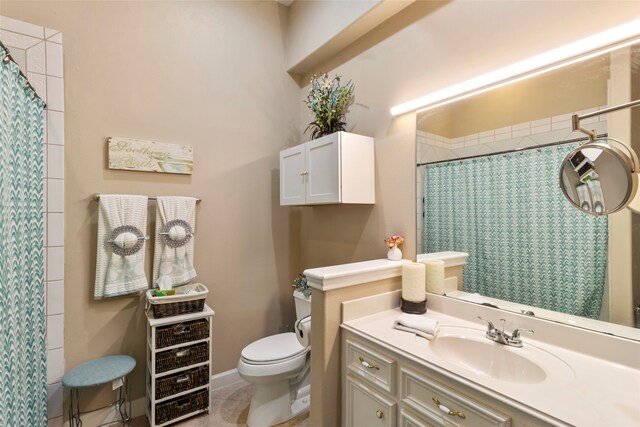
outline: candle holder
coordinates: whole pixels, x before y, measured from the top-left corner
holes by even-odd
[[[401,298],[401,311],[410,314],[423,314],[427,312],[426,304],[427,300],[425,299],[424,301],[418,302],[409,301]]]

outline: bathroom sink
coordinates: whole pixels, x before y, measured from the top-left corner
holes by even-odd
[[[511,347],[494,342],[485,337],[485,331],[459,327],[442,327],[439,333],[430,343],[431,350],[438,356],[460,367],[471,371],[478,375],[489,377],[497,380],[514,383],[529,384],[546,382],[559,383],[569,383],[574,377],[572,368],[559,358],[544,350],[525,342],[522,348]]]

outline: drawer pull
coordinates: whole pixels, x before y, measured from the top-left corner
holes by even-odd
[[[360,363],[365,367],[368,369],[380,370],[379,366],[377,365],[371,364],[365,361],[365,360],[361,355],[359,358]]]
[[[441,411],[451,416],[456,416],[462,419],[466,419],[466,416],[461,412],[456,412],[452,411],[447,407],[441,404],[438,398],[434,397],[433,396],[432,400]]]
[[[181,377],[176,378],[176,383],[179,383],[177,384],[187,381],[189,381],[191,376],[188,374]]]
[[[383,411],[379,410],[377,410],[376,413],[376,417],[380,419],[383,418],[384,414]]]
[[[190,351],[189,349],[184,349],[186,350],[179,351],[175,353],[176,355],[176,357],[182,357],[187,355],[191,352]]]

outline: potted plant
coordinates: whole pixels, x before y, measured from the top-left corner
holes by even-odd
[[[345,115],[353,100],[354,84],[350,81],[345,85],[340,84],[341,76],[335,75],[331,80],[327,73],[318,77],[314,74],[311,79],[311,86],[310,91],[305,101],[307,106],[316,117],[307,127],[304,132],[311,130],[311,138],[315,139],[325,135],[340,131],[344,131],[346,126]]]

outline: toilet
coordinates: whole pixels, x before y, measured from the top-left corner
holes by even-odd
[[[286,421],[309,409],[310,393],[310,346],[303,346],[297,335],[298,322],[311,315],[311,297],[305,297],[303,293],[297,290],[293,294],[295,303],[296,315],[296,333],[292,332],[281,333],[260,339],[250,344],[243,349],[238,364],[238,373],[246,381],[253,384],[253,393],[247,421],[248,427],[269,427]]]

